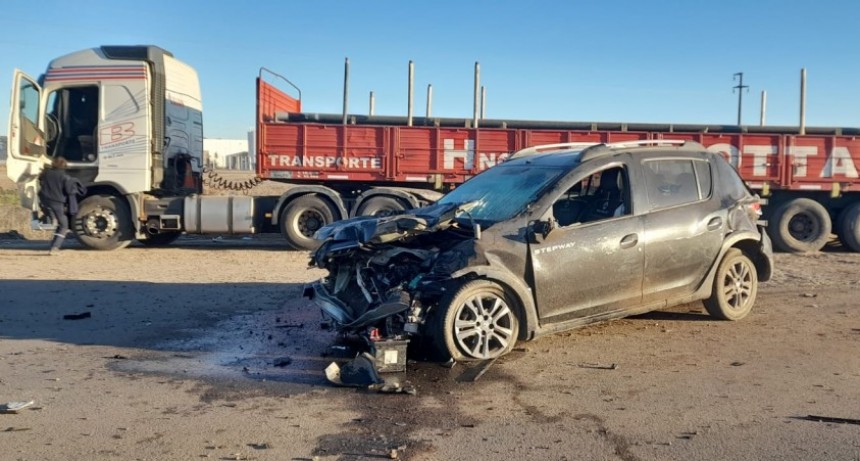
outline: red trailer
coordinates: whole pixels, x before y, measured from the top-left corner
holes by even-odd
[[[857,167],[860,162],[860,128],[807,128],[802,136],[796,127],[778,127],[625,123],[553,122],[481,119],[476,129],[471,119],[414,118],[410,126],[407,117],[368,116],[303,113],[301,100],[284,93],[261,77],[257,82],[257,173],[263,178],[293,183],[297,185],[278,205],[281,229],[292,242],[319,224],[354,216],[396,211],[422,205],[479,172],[503,161],[517,150],[536,145],[577,142],[605,143],[652,139],[676,139],[697,141],[712,151],[721,153],[736,167],[749,186],[766,199],[765,216],[769,221],[769,232],[777,247],[785,251],[816,251],[825,246],[833,231],[849,249],[860,252],[860,184]]]
[[[563,143],[600,143],[660,139],[694,140],[725,155],[751,187],[768,200],[765,212],[775,246],[787,251],[813,251],[822,248],[833,230],[848,249],[860,252],[860,197],[857,168],[860,152],[857,128],[807,128],[801,136],[794,127],[772,127],[570,122],[313,114],[304,112],[298,87],[284,93],[261,74],[257,82],[257,172],[260,177],[293,185],[282,196],[202,196],[204,156],[202,102],[196,70],[156,46],[104,46],[71,53],[52,60],[40,79],[14,72],[7,153],[7,176],[18,184],[22,206],[33,212],[33,228],[54,228],[39,208],[38,179],[43,167],[58,156],[68,160],[68,172],[88,187],[71,227],[85,247],[104,250],[121,248],[136,240],[145,245],[165,245],[183,234],[243,234],[281,231],[291,245],[302,250],[315,247],[314,232],[325,224],[349,217],[390,213],[429,204],[470,177],[504,160],[515,151],[537,145]]]

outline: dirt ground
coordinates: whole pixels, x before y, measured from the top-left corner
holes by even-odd
[[[608,460],[860,460],[860,425],[810,421],[808,415],[860,419],[860,255],[833,250],[811,255],[778,255],[774,280],[761,286],[754,313],[740,322],[712,321],[698,303],[523,342],[514,352],[493,364],[477,382],[467,379],[475,371],[458,364],[449,369],[436,364],[410,363],[408,372],[384,375],[413,385],[418,394],[381,394],[329,385],[323,374],[336,335],[320,326],[319,311],[301,297],[302,285],[323,275],[307,268],[308,254],[287,250],[279,238],[182,238],[166,249],[133,247],[113,252],[86,251],[73,243],[58,257],[47,256],[47,242],[37,234],[28,240],[0,238],[0,403],[33,400],[33,406],[15,413],[0,413],[0,460],[187,460],[191,459],[320,460],[398,459],[419,460],[593,459]],[[90,317],[65,321],[64,315],[90,313]]]

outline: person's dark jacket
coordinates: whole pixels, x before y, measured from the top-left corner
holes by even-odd
[[[77,213],[78,207],[77,196],[86,194],[86,188],[82,185],[78,179],[68,176],[63,169],[48,168],[42,174],[40,178],[39,199],[44,203],[51,202],[55,204],[61,204],[67,207],[68,214],[73,215]]]

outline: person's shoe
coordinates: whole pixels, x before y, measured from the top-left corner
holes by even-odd
[[[60,249],[56,248],[51,248],[49,252],[49,255],[52,256],[56,256],[60,255]]]

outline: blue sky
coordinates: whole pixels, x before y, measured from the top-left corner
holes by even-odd
[[[732,91],[734,72],[744,72],[744,124],[758,124],[760,91],[768,91],[768,125],[798,124],[800,68],[807,68],[807,125],[860,127],[860,1],[638,1],[616,0],[611,2],[551,1],[285,1],[259,0],[251,2],[137,0],[87,1],[45,0],[41,2],[4,2],[0,23],[0,88],[9,88],[15,66],[34,76],[42,72],[50,59],[80,49],[107,44],[157,44],[198,70],[203,91],[205,136],[220,138],[243,138],[254,122],[254,79],[262,65],[286,76],[302,89],[305,112],[341,113],[344,57],[350,58],[350,112],[367,114],[369,91],[375,91],[377,115],[406,115],[408,60],[415,61],[415,115],[424,115],[426,84],[433,84],[433,116],[471,118],[474,62],[481,63],[481,82],[487,89],[487,118],[514,119],[735,124],[738,98]],[[1,91],[0,132],[8,125],[8,90]]]

